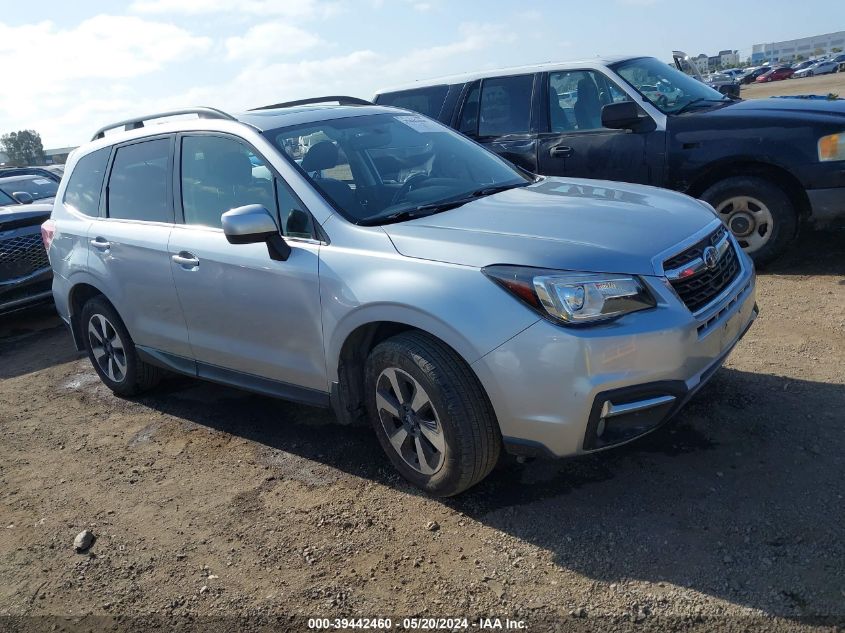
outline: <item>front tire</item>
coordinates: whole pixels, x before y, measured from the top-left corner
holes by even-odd
[[[701,197],[713,206],[721,220],[732,232],[742,248],[758,266],[764,265],[782,254],[797,233],[798,213],[790,198],[782,189],[765,179],[757,177],[731,177],[718,182],[704,191]]]
[[[91,362],[98,376],[111,391],[120,396],[132,396],[137,395],[155,386],[160,380],[163,374],[162,370],[142,361],[138,356],[135,346],[122,320],[114,308],[102,297],[94,297],[83,306],[80,318],[85,347]]]
[[[418,487],[435,496],[451,496],[466,490],[486,477],[495,466],[501,452],[502,440],[493,409],[479,381],[468,365],[450,348],[435,338],[420,332],[405,332],[385,340],[373,349],[367,361],[365,383],[369,416],[381,446],[402,476]]]

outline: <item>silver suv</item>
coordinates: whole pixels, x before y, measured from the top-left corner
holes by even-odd
[[[756,317],[753,265],[708,206],[684,195],[649,187],[598,181],[536,177],[522,171],[464,136],[423,116],[397,109],[341,101],[340,105],[276,104],[235,117],[207,107],[171,112],[108,126],[72,155],[44,234],[54,272],[53,289],[57,308],[104,383],[117,394],[129,397],[152,387],[167,370],[334,410],[342,422],[368,417],[388,457],[405,478],[434,495],[455,495],[489,474],[502,452],[563,456],[595,451],[630,441],[662,425],[711,376]],[[144,125],[150,120],[189,112],[200,116]]]

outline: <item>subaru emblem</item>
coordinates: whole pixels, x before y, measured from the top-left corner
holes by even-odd
[[[703,260],[706,268],[710,270],[714,269],[717,265],[718,261],[718,257],[716,248],[712,246],[709,246],[704,249],[703,254]]]

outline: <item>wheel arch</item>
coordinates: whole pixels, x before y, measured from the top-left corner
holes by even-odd
[[[71,288],[68,295],[68,306],[70,321],[70,327],[75,346],[78,351],[83,351],[84,347],[83,342],[84,338],[80,318],[83,306],[91,299],[95,297],[100,296],[112,306],[117,311],[114,305],[100,288],[88,281],[84,281],[74,284]]]
[[[333,337],[334,343],[328,349],[330,390],[332,405],[340,421],[347,424],[365,420],[364,367],[371,350],[381,342],[402,332],[415,331],[423,333],[435,339],[450,349],[475,373],[471,363],[481,355],[474,351],[468,341],[449,328],[443,328],[438,320],[413,314],[394,314],[387,318],[358,321],[353,327],[344,328],[343,334]]]
[[[800,220],[804,220],[810,215],[811,209],[809,199],[803,186],[795,175],[785,168],[776,164],[755,159],[738,157],[712,164],[700,171],[691,181],[685,192],[689,195],[698,198],[710,187],[721,181],[731,177],[756,177],[764,179],[785,192],[796,209]]]

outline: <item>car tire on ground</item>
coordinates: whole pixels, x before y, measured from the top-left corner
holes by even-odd
[[[796,235],[798,226],[798,213],[790,198],[780,187],[763,178],[738,176],[725,179],[716,183],[704,191],[701,198],[712,205],[721,219],[732,232],[740,244],[759,267],[780,256]]]
[[[146,363],[139,358],[134,344],[121,318],[111,304],[102,297],[94,297],[85,304],[82,310],[80,320],[84,344],[90,360],[95,370],[105,385],[114,393],[121,396],[135,396],[155,386],[164,374],[164,370]]]
[[[451,349],[436,338],[421,332],[404,332],[381,342],[372,350],[367,361],[365,379],[368,412],[379,441],[392,463],[405,478],[418,487],[435,496],[451,496],[466,490],[486,477],[495,466],[501,452],[502,440],[493,409],[481,384],[469,366]]]

